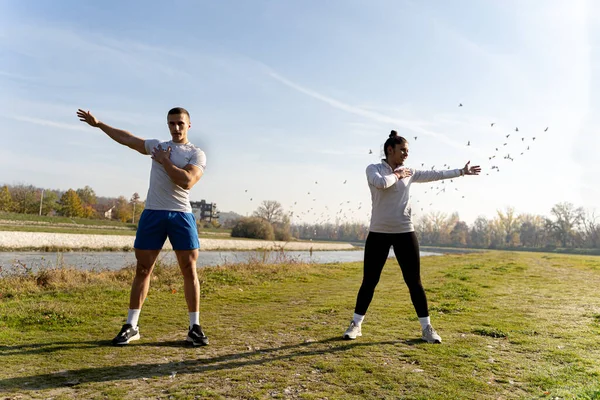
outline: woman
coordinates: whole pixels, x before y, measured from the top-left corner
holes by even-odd
[[[429,343],[441,343],[441,338],[435,331],[430,323],[426,296],[420,278],[420,263],[419,246],[411,218],[411,210],[409,202],[409,193],[411,182],[427,182],[454,178],[465,175],[478,175],[482,169],[478,166],[469,167],[469,162],[461,169],[438,171],[425,171],[403,168],[404,162],[408,156],[408,141],[393,130],[384,145],[385,158],[381,163],[369,165],[366,170],[372,201],[372,213],[369,233],[366,240],[364,258],[363,281],[358,293],[354,316],[343,337],[349,340],[362,336],[361,326],[392,245],[406,283],[422,329],[422,339]]]

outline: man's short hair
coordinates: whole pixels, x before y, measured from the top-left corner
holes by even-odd
[[[184,114],[188,116],[188,119],[190,119],[190,115],[188,111],[185,109],[181,107],[176,107],[169,110],[168,115],[175,115]]]

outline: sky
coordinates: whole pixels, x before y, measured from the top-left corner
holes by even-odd
[[[514,207],[516,212],[550,216],[551,206],[565,201],[592,211],[600,204],[598,114],[600,86],[597,79],[600,9],[596,2],[576,0],[430,1],[375,0],[285,1],[105,1],[101,2],[0,0],[0,140],[0,184],[26,184],[61,190],[91,186],[99,196],[146,197],[151,159],[116,143],[99,130],[78,121],[76,109],[90,110],[101,121],[146,139],[170,139],[165,116],[170,107],[183,106],[192,114],[189,140],[207,154],[205,175],[191,191],[190,200],[215,202],[220,210],[250,215],[263,200],[278,200],[287,212],[294,212],[293,222],[368,221],[371,203],[365,172],[367,165],[381,161],[384,142],[393,128],[409,140],[410,152],[406,165],[418,169],[462,168],[468,162],[482,167],[482,175],[411,186],[413,217],[431,212],[456,213],[470,225],[478,216],[493,218],[498,210]]]

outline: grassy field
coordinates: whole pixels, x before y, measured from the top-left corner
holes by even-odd
[[[41,216],[30,214],[10,213],[0,212],[0,230],[7,231],[41,232],[60,233],[110,234],[115,235],[134,235],[137,228],[137,224],[127,223],[117,221],[101,219],[74,218],[54,216]],[[200,228],[201,233],[210,234],[211,237],[228,236],[232,233],[230,229],[208,227],[210,228]]]
[[[34,226],[30,225],[24,226],[0,226],[0,231],[31,232],[63,233],[72,234],[87,234],[112,235],[135,236],[136,232],[136,228],[128,229],[103,229],[100,227],[96,229],[92,228],[65,227],[63,226]],[[202,237],[214,239],[231,239],[230,232],[226,231],[216,234],[213,231],[202,228],[199,232],[199,236]],[[245,239],[243,238],[235,238],[238,239]]]
[[[13,221],[17,221],[25,223],[30,222],[53,224],[75,224],[89,226],[122,227],[135,229],[136,225],[134,224],[104,219],[72,218],[68,217],[52,216],[41,216],[33,214],[12,213],[0,212],[0,220]]]
[[[124,321],[132,271],[92,273],[57,270],[0,279],[0,393],[6,398],[77,398],[252,399],[275,398],[334,399],[600,399],[600,258],[532,253],[492,252],[422,258],[423,279],[429,299],[432,321],[444,341],[440,346],[421,343],[418,324],[396,261],[389,260],[363,326],[363,337],[351,342],[339,340],[350,319],[361,276],[360,263],[323,265],[285,264],[270,267],[256,263],[202,269],[201,321],[212,344],[201,349],[184,346],[187,318],[179,273],[171,266],[158,266],[140,321],[142,339],[120,349],[108,345]]]

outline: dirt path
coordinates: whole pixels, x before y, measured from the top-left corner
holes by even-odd
[[[0,248],[9,249],[41,249],[52,247],[79,249],[84,248],[92,249],[121,248],[133,248],[134,236],[105,235],[69,234],[58,233],[30,232],[0,231]],[[257,240],[213,239],[201,238],[201,250],[246,250],[269,249],[302,250],[351,250],[356,248],[352,245],[347,243],[294,242],[267,241]],[[171,249],[171,245],[167,239],[164,249]]]

